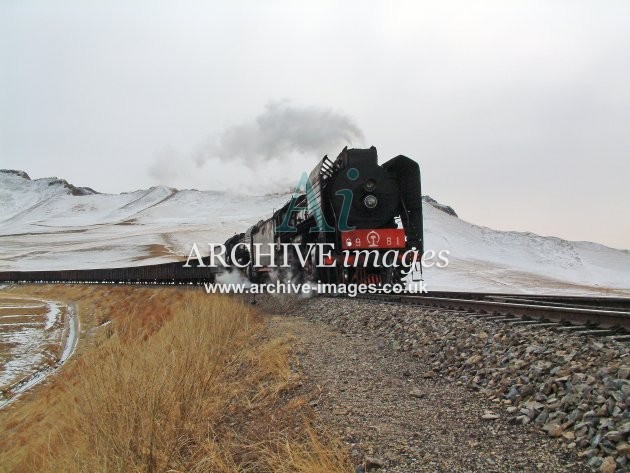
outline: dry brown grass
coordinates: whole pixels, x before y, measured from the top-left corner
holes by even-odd
[[[94,333],[90,340],[83,339],[78,356],[65,367],[54,383],[47,383],[0,415],[0,471],[30,471],[151,472],[155,471],[272,472],[327,472],[352,471],[345,449],[336,439],[312,428],[313,414],[305,399],[296,394],[297,377],[291,370],[291,339],[269,339],[264,333],[264,322],[248,307],[233,298],[204,295],[201,291],[154,288],[64,286],[57,289],[56,298],[77,301],[83,327]],[[20,288],[16,291],[54,298],[49,288]],[[106,320],[112,320],[112,324],[95,329]]]
[[[14,305],[17,307],[24,305],[24,307],[17,308],[1,307],[0,305],[0,316],[19,314],[28,315],[45,315],[47,311],[47,307],[42,305],[36,306],[34,301],[29,301],[25,302],[21,302]]]

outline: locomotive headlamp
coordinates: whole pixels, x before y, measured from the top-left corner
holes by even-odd
[[[373,179],[368,179],[364,184],[363,188],[364,186],[365,191],[369,192],[373,192],[375,190],[376,186],[376,181]]]
[[[367,208],[372,209],[376,207],[378,203],[378,199],[373,195],[368,195],[363,199],[364,204]]]

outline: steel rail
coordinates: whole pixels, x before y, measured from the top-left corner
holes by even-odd
[[[538,301],[531,303],[500,302],[481,299],[470,299],[454,297],[435,297],[430,294],[425,295],[385,294],[372,294],[358,295],[357,298],[379,301],[393,302],[454,310],[469,311],[495,316],[512,316],[527,320],[549,321],[576,325],[595,326],[611,329],[621,329],[630,331],[630,311],[626,311],[588,308],[584,307],[559,306]]]
[[[434,291],[431,291],[427,294],[434,297],[457,298],[482,300],[493,299],[516,299],[520,300],[527,299],[532,299],[541,302],[549,302],[562,303],[574,305],[600,307],[604,307],[608,309],[620,308],[630,312],[630,297],[608,296],[598,296],[600,295],[586,296],[554,295],[542,294],[508,293],[499,293],[491,292],[487,293],[477,292]],[[423,296],[419,293],[418,296]]]

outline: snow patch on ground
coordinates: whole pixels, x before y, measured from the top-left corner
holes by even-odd
[[[3,316],[0,320],[0,387],[9,385],[33,371],[40,365],[46,361],[47,355],[45,346],[49,344],[55,345],[61,336],[61,326],[55,326],[60,310],[58,303],[32,300],[26,302],[41,302],[37,305],[32,304],[16,305],[4,305],[3,309],[10,308],[14,313]],[[30,306],[39,309],[43,304],[47,309],[46,314],[31,314],[25,313]],[[14,322],[16,317],[27,317],[34,321],[22,322]]]
[[[19,395],[42,381],[50,374],[60,367],[73,353],[78,342],[79,324],[74,308],[55,301],[33,300],[25,300],[30,303],[39,301],[40,305],[30,307],[40,308],[42,304],[48,309],[45,314],[26,314],[40,320],[32,323],[11,323],[9,319],[0,320],[0,389],[0,409],[14,401]],[[5,304],[4,309],[13,307],[17,311],[26,309],[28,305],[21,306]],[[63,348],[60,357],[57,350]],[[16,314],[15,316],[25,317],[25,315]]]

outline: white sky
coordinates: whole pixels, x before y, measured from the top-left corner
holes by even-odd
[[[206,189],[269,190],[280,183],[297,182],[300,172],[310,170],[320,156],[295,153],[253,167],[212,157],[213,144],[230,127],[254,123],[268,104],[286,100],[298,107],[329,110],[348,117],[364,134],[362,145],[376,145],[382,161],[402,153],[420,162],[424,192],[455,208],[463,219],[498,229],[530,231],[576,240],[589,240],[630,249],[630,1],[481,1],[385,2],[267,1],[193,2],[57,1],[0,0],[0,167],[23,169],[33,177],[58,176],[101,191],[116,192],[162,184]],[[198,168],[195,159],[203,149],[206,164]],[[326,150],[335,156],[341,149]]]

